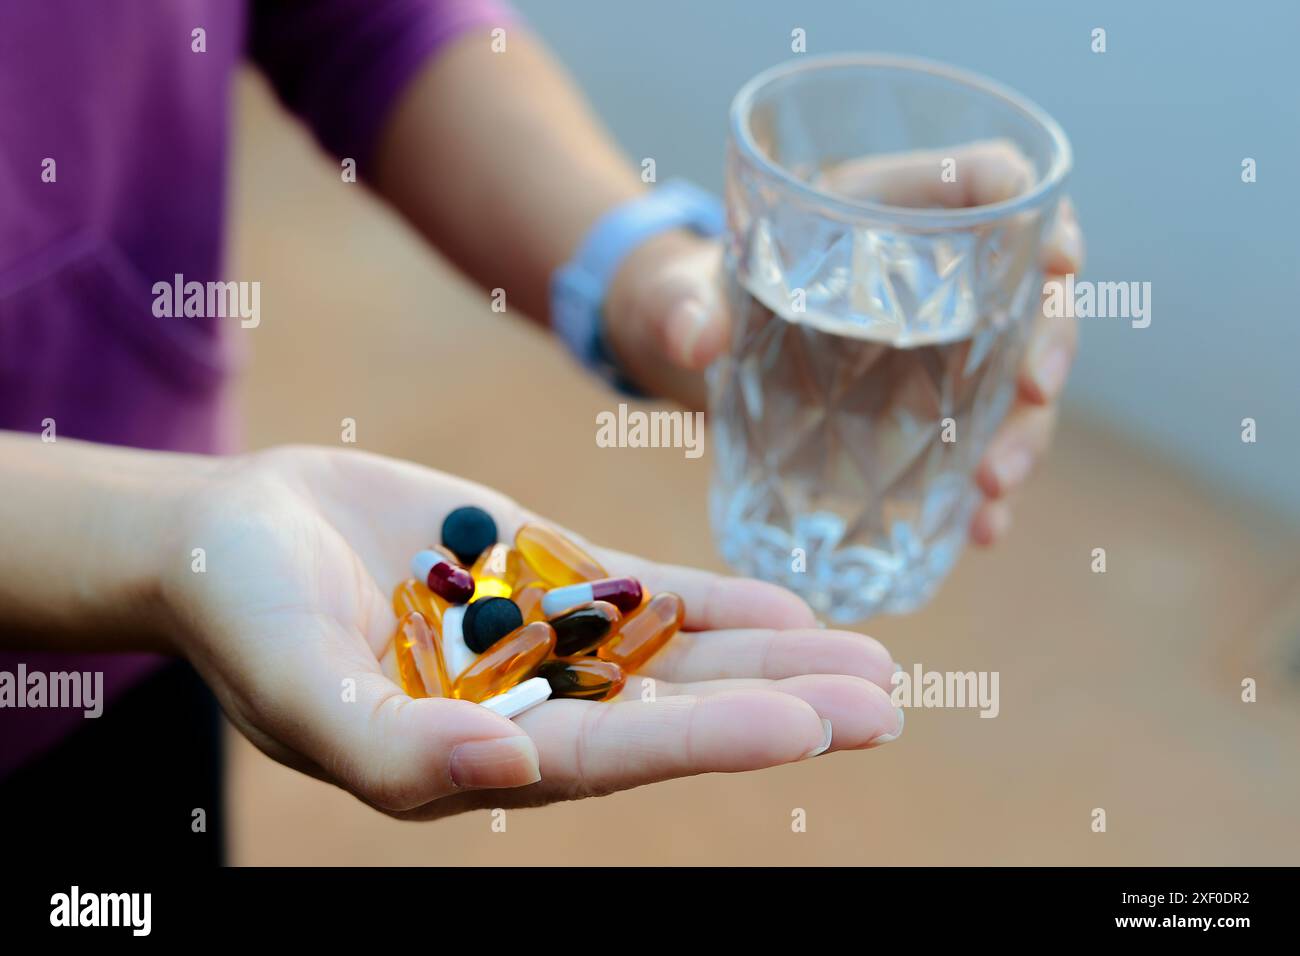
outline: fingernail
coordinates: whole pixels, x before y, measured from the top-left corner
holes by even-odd
[[[674,311],[670,326],[673,340],[678,343],[679,360],[685,365],[692,366],[696,346],[709,322],[709,313],[698,299],[688,299],[679,305]]]
[[[1014,447],[1003,452],[993,460],[992,467],[999,492],[1003,493],[1019,484],[1027,475],[1032,465],[1032,457],[1024,447]]]
[[[1046,354],[1036,360],[1033,366],[1033,375],[1035,383],[1041,394],[1049,399],[1055,397],[1062,387],[1067,376],[1071,358],[1068,350],[1062,346],[1053,346],[1047,350]]]
[[[527,785],[541,780],[537,748],[529,736],[518,736],[476,741],[460,744],[453,749],[450,760],[450,773],[452,781],[457,787],[465,789],[507,788]]]
[[[814,748],[804,755],[803,759],[809,759],[825,753],[831,747],[832,733],[832,723],[824,717],[821,721],[823,732],[823,741],[819,746]]]
[[[897,730],[891,734],[882,734],[870,741],[869,746],[876,746],[883,745],[896,740],[902,735],[905,721],[905,716],[902,708],[896,708],[897,718],[898,716]]]

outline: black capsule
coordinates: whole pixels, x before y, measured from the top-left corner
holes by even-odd
[[[567,657],[580,655],[597,647],[613,633],[613,629],[621,619],[618,609],[608,602],[596,601],[576,608],[549,620],[556,633],[556,647],[554,653],[556,657]]]
[[[441,531],[442,544],[454,554],[464,566],[471,567],[483,551],[498,541],[498,529],[491,515],[482,509],[474,506],[463,506],[452,511],[444,520]]]
[[[488,597],[473,602],[467,608],[462,622],[463,638],[467,646],[476,653],[482,654],[500,639],[523,625],[522,613],[516,604],[508,598],[498,597]]]
[[[538,671],[537,675],[546,679],[550,685],[553,698],[580,699],[602,701],[610,699],[618,693],[625,684],[626,676],[618,665],[608,661],[586,658],[565,659],[545,662]]]

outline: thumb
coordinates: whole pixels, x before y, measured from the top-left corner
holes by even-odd
[[[656,279],[649,284],[641,307],[648,320],[659,351],[680,368],[696,372],[708,366],[725,348],[728,331],[728,319],[720,289],[720,247],[711,246],[706,249],[688,254],[665,263]]]
[[[636,382],[649,391],[677,399],[692,407],[704,400],[698,373],[720,354],[727,341],[728,323],[720,288],[721,244],[692,236],[673,234],[654,238],[628,257],[615,280],[606,309],[607,332],[617,357]]]
[[[661,351],[678,367],[692,371],[701,371],[717,358],[725,347],[728,329],[727,315],[716,295],[702,294],[704,290],[697,288],[677,289],[665,296],[665,302],[652,313],[656,335]]]
[[[391,812],[411,810],[460,790],[519,787],[540,781],[539,753],[530,737],[514,722],[472,702],[445,698],[412,699],[378,670],[378,663],[362,641],[338,641],[339,634],[305,665],[294,666],[291,679],[277,681],[272,734],[321,768],[331,779],[374,807]]]

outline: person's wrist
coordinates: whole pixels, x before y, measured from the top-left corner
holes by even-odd
[[[103,574],[88,596],[100,621],[113,624],[128,645],[166,652],[179,652],[177,619],[170,582],[205,572],[205,556],[184,539],[188,516],[199,505],[204,489],[223,460],[195,455],[156,455],[133,460],[131,470],[108,475],[92,536]]]

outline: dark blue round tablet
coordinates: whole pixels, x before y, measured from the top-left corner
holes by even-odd
[[[454,554],[464,566],[470,567],[483,551],[498,541],[498,528],[490,514],[478,507],[464,506],[454,510],[445,518],[441,531],[442,544]]]
[[[477,600],[470,604],[465,613],[462,626],[463,636],[466,645],[477,654],[481,654],[503,637],[522,626],[523,616],[518,606],[511,599],[500,597],[490,597]]]

